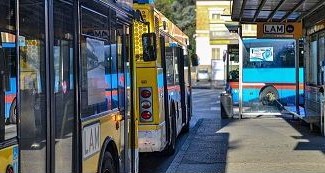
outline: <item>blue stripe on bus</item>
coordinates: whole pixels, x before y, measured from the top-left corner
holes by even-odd
[[[295,68],[247,68],[243,69],[243,82],[246,83],[295,83],[296,79],[295,76]],[[299,68],[299,80],[301,83],[304,79],[303,78],[304,72],[303,68]]]
[[[10,78],[10,86],[9,90],[4,93],[7,94],[16,94],[17,92],[16,87],[17,89],[16,85],[17,86],[16,82],[16,78]]]
[[[9,118],[10,114],[10,111],[11,103],[6,103],[5,106],[5,118]]]
[[[290,104],[294,104],[295,102],[295,97],[296,93],[295,90],[284,89],[280,89],[278,90],[279,96],[279,100],[281,103]],[[259,101],[259,97],[260,89],[256,88],[243,88],[243,93],[242,97],[243,102]],[[233,92],[233,97],[234,102],[238,102],[239,97],[238,99],[239,93],[237,92],[238,93]],[[300,96],[299,101],[302,105],[303,102],[303,98],[302,96],[303,94],[303,90],[299,90],[299,94]]]
[[[10,78],[10,86],[9,90],[5,92],[5,95],[14,94],[18,93],[17,92],[17,87],[16,78]],[[12,103],[5,103],[5,118],[9,118],[10,114],[10,108]]]
[[[267,42],[272,43],[277,42],[277,43],[281,42],[288,43],[288,41],[295,42],[295,40],[293,39],[257,39],[255,38],[251,39],[253,38],[246,39],[248,38],[244,38],[243,41],[245,44],[248,43],[269,43]]]

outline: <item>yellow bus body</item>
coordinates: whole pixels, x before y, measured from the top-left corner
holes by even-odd
[[[11,166],[13,168],[14,172],[18,172],[18,146],[16,145],[12,145],[14,146],[7,147],[3,149],[0,150],[0,172],[3,173],[7,171],[8,166]]]
[[[163,151],[168,144],[169,140],[167,136],[167,121],[165,117],[166,113],[165,103],[166,91],[164,82],[162,62],[164,60],[161,53],[162,47],[160,40],[161,37],[166,37],[165,42],[167,44],[173,40],[177,40],[177,43],[186,47],[188,37],[162,14],[149,4],[134,4],[134,8],[140,11],[145,21],[149,23],[150,31],[148,29],[148,24],[146,25],[137,22],[134,26],[134,45],[135,51],[134,56],[135,56],[134,60],[136,68],[136,89],[139,93],[136,95],[135,100],[140,101],[140,89],[145,88],[150,88],[152,92],[152,117],[151,121],[141,121],[140,103],[135,104],[137,117],[139,118],[139,129],[138,133],[139,137],[139,152],[146,152]],[[143,62],[142,34],[149,32],[156,34],[156,49],[157,61]],[[168,87],[168,97],[171,95],[177,99],[175,105],[180,105],[180,94],[179,85],[177,85]],[[177,135],[179,134],[184,124],[182,124],[178,119],[177,130]],[[178,112],[182,112],[182,110],[175,110]],[[164,28],[167,24],[168,28]]]
[[[121,155],[121,151],[124,145],[122,138],[123,134],[124,133],[121,124],[123,124],[123,121],[119,121],[121,120],[121,114],[118,112],[113,112],[91,120],[90,121],[86,121],[82,123],[82,128],[83,128],[94,123],[99,123],[100,129],[100,149],[101,149],[103,145],[106,138],[108,137],[112,138],[112,139],[117,147],[119,156]],[[85,173],[97,173],[98,169],[100,154],[101,150],[94,154],[93,155],[83,159],[83,165],[82,163],[83,171]]]

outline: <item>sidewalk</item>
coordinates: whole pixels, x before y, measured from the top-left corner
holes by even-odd
[[[309,131],[308,126],[303,126],[297,121],[274,116],[244,119],[240,120],[236,119],[220,119],[220,109],[215,107],[217,103],[213,103],[211,108],[208,109],[209,103],[203,102],[204,98],[215,98],[217,94],[211,94],[212,90],[196,90],[195,99],[194,103],[197,108],[195,117],[200,117],[194,127],[190,129],[189,135],[184,144],[169,167],[167,173],[325,173],[325,138],[318,133],[313,133]]]
[[[189,136],[167,171],[167,173],[325,173],[325,149],[324,138],[318,134],[314,134],[308,131],[308,127],[301,126],[292,127],[285,119],[273,117],[275,118],[264,118],[236,120],[200,119],[196,125],[191,131]]]
[[[175,158],[173,162],[167,171],[167,173],[214,173],[225,172],[226,164],[226,159],[228,146],[227,142],[229,137],[227,134],[223,133],[216,134],[217,129],[221,127],[221,124],[216,121],[218,120],[204,119],[200,119],[196,125],[190,133],[190,135]]]

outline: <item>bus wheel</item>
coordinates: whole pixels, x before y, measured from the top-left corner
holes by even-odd
[[[190,128],[191,112],[191,108],[189,106],[191,105],[190,102],[190,97],[188,94],[187,99],[187,101],[188,105],[186,107],[186,113],[187,119],[185,125],[182,129],[182,133],[188,133]]]
[[[110,152],[106,151],[104,154],[104,157],[102,163],[102,168],[101,173],[117,173],[116,168],[115,162],[113,158],[113,157]]]
[[[176,116],[175,109],[174,106],[172,112],[171,125],[171,142],[170,142],[165,150],[166,155],[168,155],[169,156],[174,154],[175,153],[176,143],[176,132],[177,134],[176,125]]]
[[[188,114],[189,110],[187,110],[187,115],[186,113],[187,118],[187,122],[186,123],[182,129],[183,134],[184,133],[188,133],[190,128],[190,117],[191,119],[190,114],[189,112]]]
[[[184,133],[188,133],[190,128],[190,122],[187,122],[183,128],[182,131]]]
[[[263,105],[269,105],[273,103],[274,103],[274,101],[278,100],[279,96],[278,91],[273,86],[269,86],[265,88],[260,92],[260,101],[261,101]]]
[[[11,120],[9,120],[11,124],[16,124],[17,122],[17,102],[15,98],[10,107],[9,118]]]

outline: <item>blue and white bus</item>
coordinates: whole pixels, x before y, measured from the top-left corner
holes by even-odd
[[[230,70],[228,83],[230,87],[230,92],[232,93],[234,102],[239,102],[239,85],[240,77],[242,78],[242,102],[244,103],[259,102],[265,105],[277,100],[284,105],[295,105],[296,91],[296,70],[295,66],[296,50],[296,40],[290,39],[243,39],[243,49],[241,53],[243,54],[242,65],[242,72],[239,76],[239,69]],[[299,69],[299,104],[303,104],[303,92],[304,72],[303,68]],[[303,63],[299,63],[301,67],[303,66]]]

